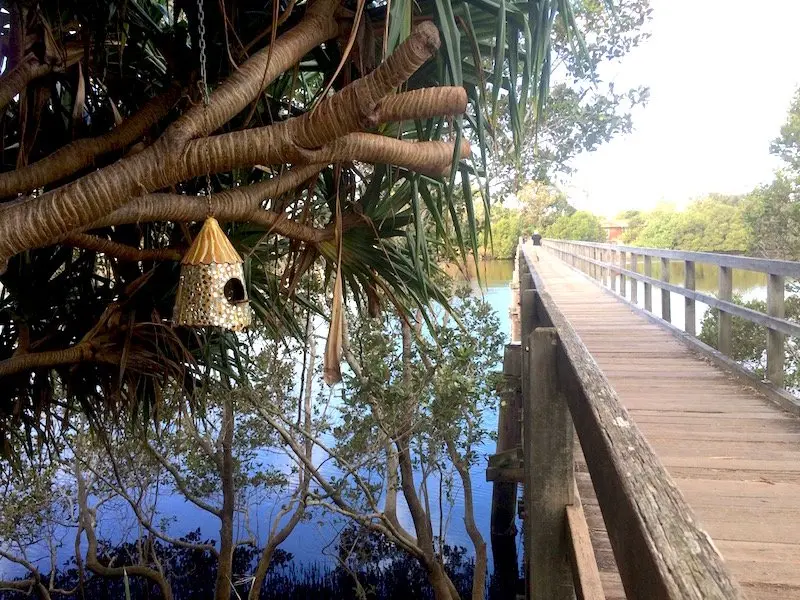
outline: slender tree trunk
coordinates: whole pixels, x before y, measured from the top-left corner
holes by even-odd
[[[307,467],[300,471],[298,486],[299,505],[294,512],[285,526],[281,528],[276,532],[271,532],[270,537],[262,552],[255,570],[253,582],[247,600],[258,600],[275,551],[289,536],[303,517],[305,510],[305,502],[312,475]],[[306,343],[308,347],[308,361],[306,367],[302,410],[303,414],[303,427],[305,431],[304,451],[307,458],[311,460],[313,449],[313,440],[311,436],[312,414],[312,391],[316,360],[316,341],[314,335],[314,327],[313,318],[309,316],[306,329]],[[275,527],[280,523],[276,522]]]
[[[453,585],[436,556],[434,549],[430,516],[425,510],[417,492],[414,479],[410,447],[410,432],[413,421],[412,396],[410,391],[406,399],[409,405],[404,413],[406,417],[399,429],[402,433],[396,438],[397,455],[400,477],[400,487],[411,514],[418,545],[422,553],[420,561],[425,569],[437,600],[458,600],[458,596]],[[411,328],[407,321],[402,319],[403,378],[408,390],[411,382]]]
[[[430,583],[434,592],[436,600],[458,600],[458,596],[453,585],[441,564],[436,557],[430,532],[430,520],[423,507],[414,485],[413,471],[409,447],[407,440],[400,440],[398,444],[398,455],[400,471],[401,489],[412,517],[417,538],[417,543],[423,554],[420,561],[425,569]]]
[[[448,453],[460,476],[462,483],[464,495],[464,520],[465,528],[473,544],[475,552],[475,563],[472,587],[472,600],[483,600],[485,592],[488,560],[486,543],[479,530],[475,521],[472,482],[468,466],[462,461],[452,441],[447,439]]]
[[[231,596],[232,585],[233,556],[235,548],[233,534],[235,507],[234,461],[232,452],[234,429],[234,408],[232,398],[227,394],[224,401],[221,447],[221,484],[223,496],[220,533],[220,547],[218,561],[218,570],[215,588],[215,600],[229,600]]]

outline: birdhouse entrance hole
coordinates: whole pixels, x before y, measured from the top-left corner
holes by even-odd
[[[235,277],[228,280],[223,289],[225,297],[231,304],[238,304],[246,302],[245,290],[241,280]]]

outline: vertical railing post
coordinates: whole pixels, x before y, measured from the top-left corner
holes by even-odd
[[[670,290],[663,288],[661,289],[662,303],[662,313],[661,318],[668,322],[671,321]],[[661,258],[661,281],[668,283],[670,282],[670,262],[668,258]]]
[[[610,288],[612,291],[616,291],[616,276],[614,266],[614,251],[611,247],[608,250],[608,260],[610,283]]]
[[[631,288],[630,295],[630,299],[633,304],[636,305],[638,304],[638,280],[634,278],[629,278],[631,279],[630,284]],[[632,252],[630,255],[630,270],[635,273],[638,272],[638,255]]]
[[[652,285],[648,282],[644,282],[644,307],[647,312],[652,312]],[[644,275],[649,278],[652,278],[652,257],[646,254],[643,259],[644,261],[643,267]]]
[[[491,545],[499,597],[512,597],[516,592],[518,575],[517,542],[516,529],[517,483],[496,481],[492,484],[492,498],[490,524]],[[506,344],[503,365],[503,384],[498,419],[498,433],[496,445],[496,453],[512,450],[519,447],[521,443],[521,430],[522,402],[520,386],[523,354],[519,343]]]
[[[685,296],[685,313],[684,330],[692,336],[696,336],[696,322],[695,299]],[[684,287],[686,290],[695,291],[696,285],[695,262],[687,260],[685,263],[685,272]]]
[[[731,315],[723,310],[719,310],[718,335],[718,350],[726,356],[731,356]],[[732,276],[732,271],[731,267],[719,266],[719,280],[718,295],[720,299],[728,302],[732,302],[732,291],[733,287]]]
[[[619,282],[619,292],[624,299],[627,295],[627,290],[626,277],[623,273],[623,271],[626,267],[626,263],[627,253],[621,250],[619,252],[619,267],[620,271]]]
[[[784,347],[784,334],[768,327],[767,334],[767,377],[775,386],[784,387],[784,364],[785,360]],[[785,285],[784,276],[769,274],[768,278],[767,301],[767,309],[770,316],[783,319],[785,315],[785,299],[784,295]]]
[[[527,596],[532,600],[572,600],[574,596],[566,535],[566,506],[572,504],[574,487],[573,458],[574,431],[568,405],[559,389],[558,372],[558,337],[555,328],[537,328],[529,335],[529,372],[534,384],[529,387],[525,401],[524,476],[525,480],[527,520],[530,524],[526,531],[527,536],[528,560]]]
[[[598,248],[594,246],[592,247],[591,258],[593,259],[592,272],[593,278],[596,280],[600,279],[599,268],[597,264],[598,256]]]

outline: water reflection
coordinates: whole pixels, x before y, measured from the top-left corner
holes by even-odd
[[[733,294],[741,296],[743,300],[766,300],[767,290],[767,275],[759,272],[732,269]],[[662,294],[666,293],[670,296],[671,317],[670,322],[678,328],[685,331],[685,297],[675,292],[665,292],[654,285],[652,291],[652,314],[662,318]],[[695,263],[695,290],[713,296],[718,296],[719,267],[715,265]],[[679,287],[684,287],[685,279],[685,261],[670,260],[669,265],[669,283]],[[644,283],[626,278],[626,297],[630,300],[632,286],[637,285],[637,306],[644,309]],[[703,318],[711,308],[706,304],[696,300],[695,307],[695,331],[700,332]],[[653,259],[650,276],[655,279],[661,279],[662,272],[660,259]],[[638,258],[636,272],[644,274],[644,266],[642,257]],[[615,289],[620,290],[618,275],[615,279]],[[634,270],[629,261],[625,268]]]

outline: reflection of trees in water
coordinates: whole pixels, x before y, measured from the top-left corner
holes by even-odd
[[[261,600],[340,599],[410,600],[434,598],[428,579],[417,559],[373,532],[348,525],[342,533],[334,550],[337,566],[314,564],[296,564],[292,554],[278,549],[274,555],[261,596]],[[172,588],[175,600],[213,597],[218,560],[209,552],[166,544],[152,540],[163,570]],[[461,597],[470,597],[474,563],[464,548],[445,545],[442,560]],[[96,600],[118,600],[126,597],[125,582],[120,578],[106,578],[85,573],[84,597]],[[115,546],[104,544],[101,558],[102,563],[123,566],[135,564],[142,548],[133,543],[125,543]],[[140,577],[128,577],[128,587],[131,598],[162,599],[159,587]],[[72,590],[79,585],[80,573],[73,557],[54,576],[55,588]],[[251,573],[260,550],[249,546],[241,546],[235,551],[233,573]],[[234,578],[234,586],[239,598],[247,597],[251,581],[247,578]],[[180,539],[192,544],[206,542],[198,528]],[[9,600],[20,597],[20,591],[0,591],[0,600]]]
[[[763,288],[766,295],[767,276],[763,273],[733,269],[733,286],[735,292],[745,294]],[[699,263],[695,264],[695,274],[696,282],[695,287],[697,291],[716,293],[718,289],[719,267],[715,265]],[[670,264],[670,282],[676,285],[682,285],[685,277],[685,262],[672,260]],[[655,279],[661,279],[661,267],[659,259],[653,257],[651,275]],[[644,273],[643,259],[640,255],[638,259],[637,272]]]

